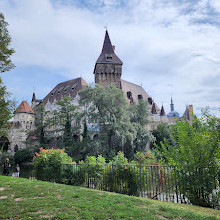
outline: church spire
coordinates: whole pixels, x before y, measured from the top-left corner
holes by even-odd
[[[173,101],[171,96],[171,105],[170,103],[171,112],[174,111],[174,106]]]

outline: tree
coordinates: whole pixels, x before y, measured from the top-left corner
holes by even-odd
[[[0,73],[3,72],[8,71],[14,67],[14,66],[10,58],[14,51],[13,49],[9,48],[11,41],[7,28],[8,23],[4,20],[4,16],[1,12],[0,15]],[[14,101],[10,101],[9,98],[9,94],[6,89],[2,82],[2,80],[0,77],[0,137],[3,136],[7,135],[9,131],[9,120],[11,119],[15,104]]]
[[[0,72],[3,72],[8,71],[13,68],[14,68],[14,64],[12,62],[10,58],[13,53],[14,53],[14,49],[10,48],[11,38],[8,32],[7,25],[8,27],[8,23],[5,20],[3,13],[0,12]]]
[[[41,104],[37,106],[35,112],[35,129],[30,131],[29,130],[27,135],[35,137],[27,141],[27,144],[30,144],[31,146],[36,145],[39,149],[39,145],[41,147],[46,147],[49,143],[51,138],[45,135],[47,126],[49,125],[49,121],[47,120],[46,119],[46,113],[43,105]]]
[[[8,132],[9,132],[10,124],[9,120],[11,119],[13,115],[13,111],[15,110],[15,102],[10,100],[9,99],[9,94],[6,89],[6,86],[3,85],[1,78],[0,79],[0,137],[5,136],[7,136]]]
[[[157,159],[163,159],[162,156],[161,149],[162,151],[161,142],[163,142],[165,138],[167,142],[172,146],[176,145],[175,144],[175,140],[174,140],[171,135],[171,131],[169,125],[165,123],[161,123],[163,124],[159,124],[156,129],[153,130],[152,133],[155,138],[155,142],[152,142],[151,145],[152,152],[153,150]],[[157,146],[156,148],[154,147],[155,145]]]
[[[61,100],[56,103],[58,107],[58,109],[53,112],[53,120],[52,124],[56,126],[56,132],[61,132],[63,133],[62,137],[63,145],[66,148],[67,152],[71,151],[71,148],[73,148],[74,142],[78,141],[74,139],[74,135],[77,135],[79,139],[81,125],[80,121],[81,119],[81,115],[78,111],[79,107],[73,104],[73,100],[72,98],[68,96],[64,96]]]
[[[145,151],[146,145],[153,141],[154,141],[154,137],[150,131],[147,128],[149,122],[148,118],[149,116],[148,105],[146,101],[144,100],[139,100],[138,103],[132,103],[130,106],[131,122],[136,129],[136,137],[134,141],[134,145],[135,153],[138,151]]]
[[[208,108],[202,114],[201,118],[194,117],[192,124],[185,120],[179,121],[171,127],[172,137],[175,141],[175,145],[171,145],[168,140],[165,139],[161,144],[162,148],[162,152],[169,165],[174,166],[177,172],[178,178],[178,184],[181,191],[191,203],[198,205],[212,207],[216,205],[212,203],[214,196],[212,193],[216,186],[216,182],[218,177],[217,174],[219,167],[218,161],[220,157],[220,123],[218,118],[209,114]]]
[[[144,101],[137,104],[130,105],[126,99],[122,90],[118,89],[112,84],[104,87],[99,85],[91,86],[86,89],[81,91],[80,94],[81,97],[80,102],[81,105],[87,108],[87,112],[86,117],[88,117],[88,121],[99,128],[99,133],[98,138],[92,141],[91,145],[92,145],[93,152],[95,155],[102,154],[105,156],[113,155],[120,151],[123,151],[129,159],[132,159],[136,148],[144,149],[151,136],[149,132],[148,133],[145,126],[147,123],[147,118],[148,116],[146,103]]]

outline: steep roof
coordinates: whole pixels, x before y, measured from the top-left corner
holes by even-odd
[[[154,102],[153,103],[151,111],[152,114],[157,114],[156,106]]]
[[[97,63],[106,63],[119,64],[123,64],[122,62],[115,53],[114,50],[113,45],[112,47],[111,41],[108,34],[108,32],[106,29],[105,37],[103,45],[102,51],[99,57],[96,62]],[[108,56],[109,58],[109,59],[107,58]]]
[[[165,112],[163,105],[162,105],[160,113],[160,116],[165,116],[166,115]]]
[[[149,105],[149,109],[150,109],[153,103],[154,102],[149,102],[150,101],[152,101],[152,99],[144,89],[143,87],[133,83],[123,80],[121,80],[121,88],[125,94],[126,98],[127,97],[127,93],[130,92],[132,93],[132,97],[135,102],[137,102],[139,99],[140,98],[146,101],[148,101],[148,105]],[[156,109],[159,113],[160,109],[155,103],[155,105]]]
[[[14,113],[29,113],[33,114],[34,113],[33,109],[32,109],[27,101],[22,101],[21,103]]]
[[[64,96],[71,96],[72,98],[76,97],[77,93],[82,89],[86,87],[88,85],[85,81],[85,80],[81,78],[78,78],[70,80],[57,84],[54,89],[52,89],[48,95],[42,100],[43,104],[45,104],[49,101],[51,103],[55,101],[55,100],[58,101]]]

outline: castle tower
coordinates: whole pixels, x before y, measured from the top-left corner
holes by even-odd
[[[20,149],[22,149],[26,147],[25,141],[26,141],[28,135],[27,132],[34,129],[34,112],[27,101],[22,101],[21,103],[14,113],[13,125],[10,132],[11,146],[11,151],[14,152]]]
[[[100,55],[96,62],[94,70],[95,79],[95,83],[102,85],[114,84],[117,88],[121,89],[121,84],[122,66],[122,62],[117,56],[115,53],[115,48],[111,43],[108,33],[106,29],[105,37],[102,50]]]

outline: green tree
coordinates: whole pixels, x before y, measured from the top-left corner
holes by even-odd
[[[163,156],[165,157],[169,165],[173,165],[177,171],[179,188],[184,195],[194,204],[204,206],[212,207],[216,205],[212,203],[214,196],[212,193],[216,186],[218,167],[218,162],[220,151],[220,126],[218,118],[209,114],[209,112],[206,108],[206,110],[202,112],[202,118],[194,118],[192,124],[185,120],[179,121],[171,127],[172,137],[176,142],[174,146],[169,143],[166,139],[161,143]]]
[[[35,115],[35,129],[30,131],[28,131],[28,135],[31,136],[35,137],[34,138],[27,141],[27,143],[28,145],[38,147],[36,148],[43,147],[47,147],[51,140],[51,138],[47,136],[46,135],[46,129],[49,125],[50,124],[49,120],[46,119],[46,113],[43,104],[36,106]],[[35,148],[32,150],[36,150]]]
[[[136,103],[132,103],[130,106],[130,110],[129,111],[131,115],[131,122],[135,128],[136,132],[136,136],[134,140],[133,145],[134,153],[136,153],[138,151],[145,151],[146,149],[146,145],[154,141],[154,137],[150,131],[148,130],[149,116],[148,105],[146,101],[144,100],[140,100]]]
[[[14,67],[14,66],[10,58],[14,51],[13,49],[9,48],[10,47],[11,39],[10,37],[7,29],[8,23],[5,21],[4,16],[1,12],[0,14],[0,73],[7,71],[8,71]],[[0,79],[0,137],[3,136],[7,135],[9,131],[9,120],[11,119],[15,104],[14,101],[10,101],[9,98],[9,94],[6,89],[6,86],[4,86],[1,77]]]
[[[161,123],[163,124],[159,124],[156,129],[153,130],[152,133],[155,138],[155,142],[152,142],[151,144],[151,148],[154,152],[157,159],[164,159],[161,152],[162,148],[161,146],[161,142],[163,142],[165,138],[166,140],[171,146],[175,146],[175,141],[172,137],[170,128],[168,124],[166,123]],[[156,148],[154,147],[155,145],[157,146]]]
[[[9,120],[11,119],[13,115],[13,111],[15,110],[15,102],[10,100],[9,97],[10,97],[9,94],[6,89],[6,86],[3,85],[1,78],[0,79],[0,137],[5,136],[7,136],[8,132],[9,132],[10,124]]]
[[[73,104],[73,100],[72,98],[68,96],[64,96],[61,100],[56,103],[58,107],[58,109],[53,112],[53,117],[52,124],[56,126],[56,132],[60,132],[60,131],[64,134],[62,135],[63,147],[65,147],[67,151],[67,152],[71,152],[71,148],[75,147],[74,146],[74,142],[78,141],[74,139],[74,135],[77,135],[79,138],[80,133],[81,123],[81,115],[78,111],[79,107]]]
[[[147,130],[148,118],[148,109],[146,101],[141,100],[137,103],[129,104],[126,99],[122,90],[118,89],[113,85],[109,85],[104,87],[99,85],[95,85],[95,87],[91,86],[84,90],[80,92],[81,97],[80,102],[81,105],[86,106],[87,112],[86,117],[88,117],[90,124],[96,125],[100,129],[98,137],[91,143],[94,155],[102,154],[106,156],[108,160],[112,158],[113,155],[120,151],[124,152],[126,156],[130,159],[134,159],[134,153],[138,150],[144,150],[146,146],[149,141],[153,140],[152,134]]]
[[[11,38],[8,32],[7,25],[8,27],[8,23],[5,20],[3,13],[0,12],[0,72],[3,72],[8,71],[13,68],[14,68],[14,65],[11,60],[11,56],[14,52],[14,49],[10,48],[11,40]]]
[[[128,110],[129,106],[127,101],[124,96],[123,91],[118,89],[113,85],[103,87],[99,85],[95,85],[95,87],[91,86],[85,89],[80,92],[81,99],[80,100],[80,104],[87,107],[87,113],[86,117],[88,117],[90,124],[95,125],[100,128],[99,134],[97,138],[92,142],[92,149],[94,149],[94,154],[96,155],[100,154],[107,155],[112,149],[116,152],[125,150],[125,143],[133,143],[134,138],[136,133],[135,128],[130,121],[130,115]]]

